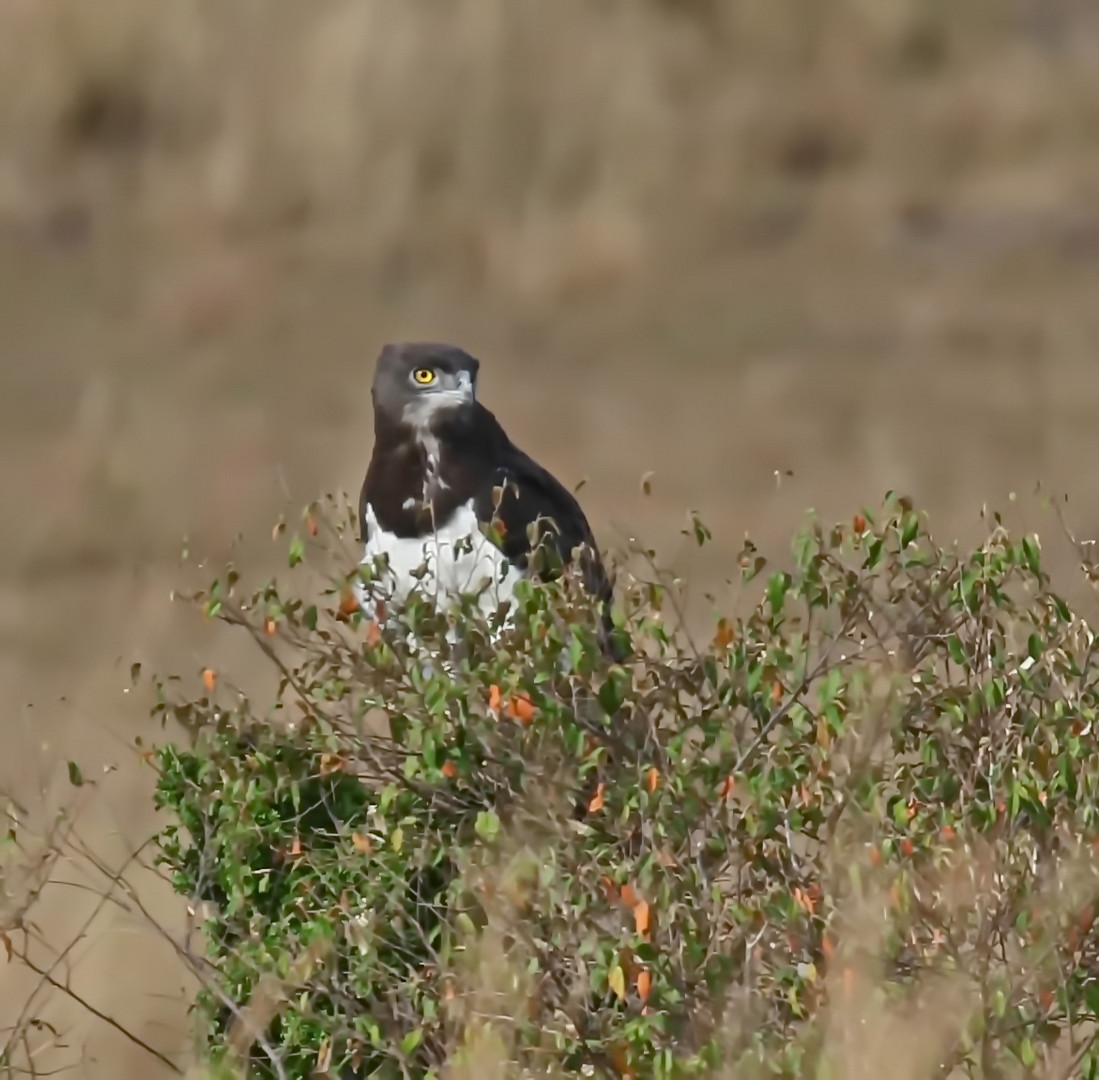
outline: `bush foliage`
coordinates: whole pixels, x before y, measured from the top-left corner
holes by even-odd
[[[393,615],[382,634],[348,604],[349,576],[295,598],[273,581],[249,595],[231,571],[198,597],[208,614],[248,629],[280,678],[276,705],[263,713],[208,669],[200,696],[174,695],[161,683],[156,712],[183,722],[193,739],[157,749],[158,801],[171,820],[158,840],[176,889],[203,915],[195,962],[206,975],[199,1012],[208,1062],[257,1076],[427,1076],[471,1068],[512,1075],[1005,1076],[1063,1067],[1050,1075],[1099,1076],[1091,1039],[1099,998],[1093,913],[1099,782],[1095,635],[1049,587],[1036,537],[1013,538],[996,520],[982,546],[968,554],[936,546],[908,501],[889,495],[882,511],[829,530],[813,523],[797,537],[787,569],[774,569],[747,543],[738,570],[762,595],[746,616],[721,618],[707,644],[695,642],[682,623],[678,582],[647,567],[619,586],[620,620],[636,651],[625,666],[601,658],[591,613],[570,581],[523,591],[513,625],[502,632],[471,611],[438,613],[425,602]],[[315,509],[290,547],[291,566],[330,551]],[[426,665],[405,639],[408,629],[441,662]]]

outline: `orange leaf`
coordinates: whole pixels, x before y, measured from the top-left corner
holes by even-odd
[[[647,901],[642,900],[635,905],[633,912],[636,932],[647,941],[650,929],[650,907]]]
[[[290,856],[295,857],[300,856],[302,851],[300,836],[295,835],[290,849]]]
[[[636,981],[638,995],[642,1002],[647,1001],[651,991],[651,975],[649,971],[643,968],[638,973]]]
[[[733,793],[735,786],[735,778],[730,774],[721,784],[719,788],[719,798],[726,801]]]
[[[914,844],[908,837],[901,840],[901,850],[905,856],[911,856],[914,851]]]
[[[792,895],[795,900],[805,911],[811,915],[814,913],[815,905],[813,898],[806,892],[797,886],[793,891]]]
[[[509,715],[514,719],[523,724],[529,724],[534,717],[535,709],[529,697],[524,694],[517,694],[510,697],[508,708]]]
[[[881,850],[876,846],[870,848],[869,855],[869,860],[872,866],[879,866],[881,862]]]
[[[626,1047],[622,1044],[615,1044],[610,1047],[609,1054],[613,1067],[624,1080],[634,1080],[636,1075],[629,1065],[628,1052]]]
[[[733,628],[728,619],[723,617],[718,620],[717,629],[713,641],[716,648],[720,650],[727,649],[734,639],[734,633]]]
[[[772,703],[776,705],[781,701],[783,694],[783,686],[778,680],[772,681],[771,690],[771,695]]]
[[[447,760],[443,765],[441,769],[443,775],[449,778],[453,778],[457,776],[458,771],[455,763],[451,760]]]
[[[865,532],[867,528],[867,520],[863,514],[859,513],[854,516],[852,524],[854,530],[857,534],[861,534]]]
[[[604,794],[605,788],[605,783],[600,783],[595,794],[588,804],[588,811],[592,813],[597,812],[603,808],[605,804]]]
[[[943,840],[949,842],[954,840],[956,836],[956,831],[951,825],[943,825],[940,831]]]
[[[633,908],[639,903],[640,899],[633,886],[628,883],[621,888],[621,899],[623,904]]]
[[[323,753],[320,759],[320,766],[319,771],[321,776],[324,777],[344,770],[346,766],[344,759],[337,754]]]
[[[488,705],[490,710],[495,713],[499,712],[501,701],[501,692],[498,685],[490,685]]]
[[[372,619],[366,625],[366,639],[369,646],[375,647],[380,643],[382,635],[380,626],[377,621]]]
[[[355,847],[358,851],[364,854],[370,854],[373,850],[373,844],[369,838],[363,834],[356,832],[352,834],[352,840]]]
[[[610,902],[614,902],[618,897],[618,892],[612,880],[609,876],[605,874],[601,876],[601,884],[603,888],[606,899]]]
[[[349,589],[345,589],[341,593],[338,609],[340,613],[346,616],[350,616],[360,609],[360,604],[353,590]]]
[[[205,668],[202,673],[202,679],[203,685],[207,692],[212,694],[215,691],[217,683],[217,676],[213,669],[209,668]]]
[[[277,631],[277,622],[272,618],[268,617],[264,623],[264,631],[269,636],[274,636]]]
[[[306,516],[306,526],[307,530],[311,536],[316,536],[318,533],[318,524],[311,513]]]
[[[650,767],[647,773],[647,785],[649,793],[654,793],[658,787],[660,774],[656,767]]]

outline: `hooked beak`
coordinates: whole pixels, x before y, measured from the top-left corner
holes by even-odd
[[[471,374],[467,371],[458,371],[456,378],[456,386],[466,400],[472,403],[475,399],[475,388]]]

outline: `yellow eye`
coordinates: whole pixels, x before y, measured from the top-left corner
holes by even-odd
[[[424,368],[420,368],[413,371],[413,378],[415,382],[421,385],[430,385],[436,378],[436,374],[432,369]]]

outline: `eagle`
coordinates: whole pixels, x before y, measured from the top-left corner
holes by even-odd
[[[404,603],[414,591],[428,595],[440,606],[462,594],[474,594],[482,611],[488,616],[512,599],[516,583],[523,579],[552,580],[567,567],[576,566],[585,588],[599,607],[599,638],[604,654],[615,663],[626,659],[626,648],[611,619],[612,584],[598,552],[590,526],[576,498],[553,475],[514,444],[492,412],[477,399],[479,360],[457,346],[432,342],[386,343],[378,356],[372,386],[375,440],[359,499],[358,512],[363,550],[362,563],[383,566],[383,602]],[[380,622],[385,610],[361,584],[357,595],[366,615]]]

